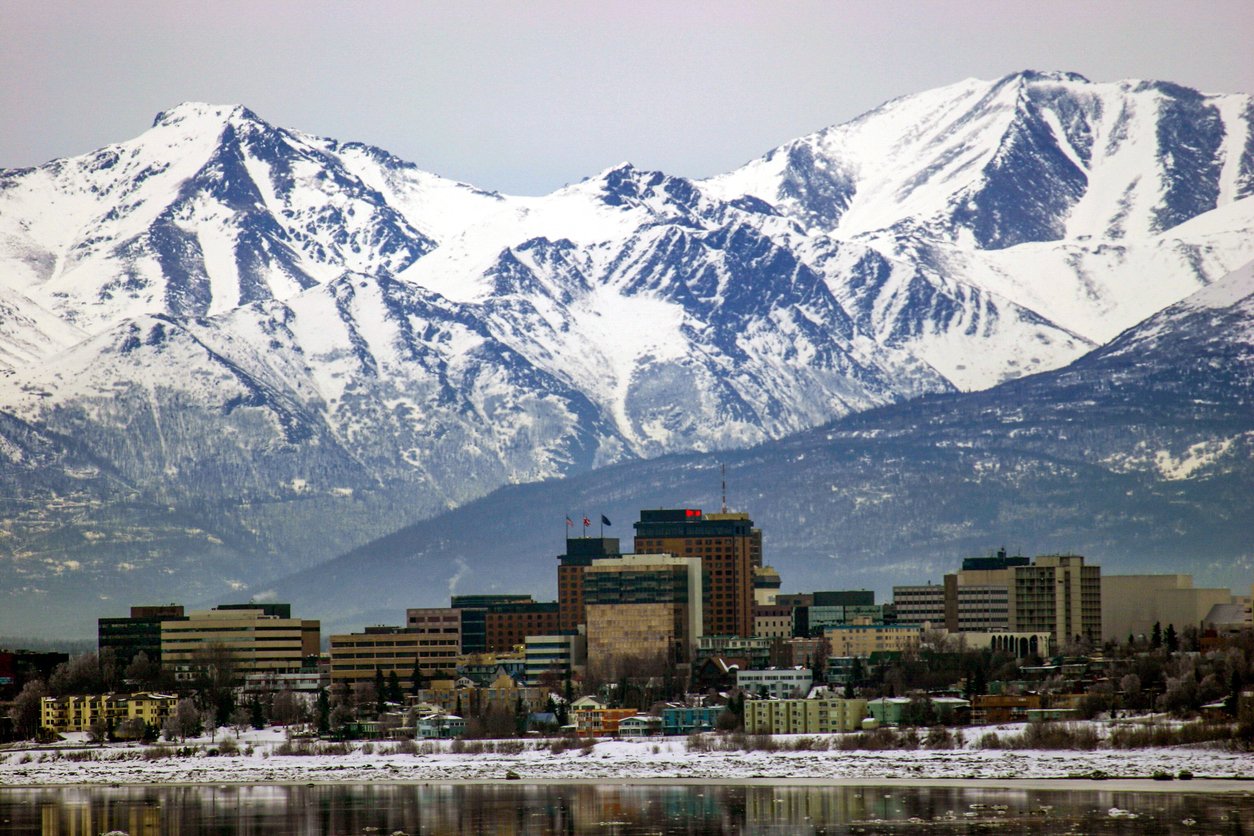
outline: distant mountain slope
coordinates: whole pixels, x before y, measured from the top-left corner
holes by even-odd
[[[936,581],[962,558],[1007,544],[1030,553],[1077,550],[1112,572],[1193,572],[1199,584],[1246,585],[1254,561],[1249,522],[1254,516],[1254,273],[1253,264],[1146,321],[1065,369],[1014,381],[984,392],[933,396],[848,417],[833,424],[745,451],[725,453],[733,506],[749,512],[764,531],[767,560],[781,571],[786,589],[869,587],[886,594],[893,583]],[[399,531],[337,559],[270,585],[272,591],[340,625],[396,621],[406,606],[439,604],[451,593],[522,591],[552,598],[566,514],[606,513],[615,524],[605,532],[630,542],[630,525],[642,507],[712,507],[720,481],[715,457],[684,455],[622,465],[556,482],[509,487],[454,511]]]
[[[0,172],[0,411],[50,438],[61,438],[119,480],[94,488],[63,478],[67,494],[52,502],[14,469],[15,507],[38,508],[42,526],[58,534],[59,560],[100,567],[91,584],[29,568],[21,583],[62,583],[68,610],[100,588],[126,588],[124,566],[149,566],[153,594],[239,589],[324,561],[398,527],[459,506],[504,485],[580,474],[605,465],[680,452],[740,449],[922,395],[977,389],[1065,364],[1254,257],[1251,108],[1248,95],[1212,96],[1157,82],[1094,84],[1072,75],[1027,72],[920,93],[791,143],[724,177],[698,181],[621,164],[544,197],[507,197],[441,178],[376,148],[277,128],[243,107],[187,103],[158,115],[151,129],[135,139],[35,168]],[[0,521],[0,589],[33,547],[32,529]]]
[[[1138,321],[1254,257],[1249,244],[1254,215],[1248,199],[1254,192],[1254,105],[1248,95],[1206,95],[1165,82],[1127,81],[1097,85],[1075,74],[1024,72],[990,82],[973,79],[895,100],[860,117],[781,146],[741,169],[708,181],[706,188],[727,199],[748,194],[805,223],[817,242],[812,260],[825,264],[835,293],[861,326],[882,342],[908,346],[967,390],[1060,364],[1052,358],[1082,354],[1081,342],[1016,353],[1014,330],[1046,322],[1097,345]],[[1002,363],[970,362],[990,344],[999,344]],[[1225,220],[1191,226],[1185,222],[1213,214]],[[847,244],[831,256],[829,239]]]

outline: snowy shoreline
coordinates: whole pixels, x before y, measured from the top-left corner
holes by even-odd
[[[197,741],[195,755],[148,758],[153,748],[131,745],[48,747],[0,750],[0,788],[102,785],[181,785],[391,783],[492,783],[508,780],[522,784],[565,783],[733,783],[815,785],[908,783],[913,786],[1022,786],[1038,789],[1089,789],[1099,791],[1254,792],[1254,755],[1211,748],[1183,747],[1125,750],[999,750],[971,748],[927,750],[692,751],[684,738],[602,741],[588,749],[551,750],[546,741],[528,740],[522,751],[471,754],[454,752],[448,741],[414,755],[394,752],[392,743],[353,744],[345,754],[275,755],[283,739],[263,732],[244,734],[240,742],[247,754],[207,756],[208,740]],[[1194,780],[1179,780],[1180,773],[1191,774]]]

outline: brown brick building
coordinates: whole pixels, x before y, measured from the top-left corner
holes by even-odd
[[[558,629],[563,632],[571,632],[586,622],[583,580],[585,568],[591,565],[593,560],[616,557],[620,555],[619,538],[583,537],[566,539],[566,553],[558,556],[558,602],[559,610]]]
[[[635,524],[634,548],[637,553],[666,553],[678,556],[701,558],[704,582],[704,629],[706,635],[730,635],[748,637],[754,635],[754,568],[762,566],[762,533],[753,524],[747,513],[704,514],[700,509],[642,510],[640,521]]]

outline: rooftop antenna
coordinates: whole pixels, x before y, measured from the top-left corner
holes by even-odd
[[[721,513],[726,514],[727,512],[727,498],[725,471],[725,463],[720,463],[722,496]]]

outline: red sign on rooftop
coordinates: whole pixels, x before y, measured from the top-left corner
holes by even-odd
[[[701,509],[685,509],[686,517],[693,518],[698,518],[702,516],[702,512]]]

